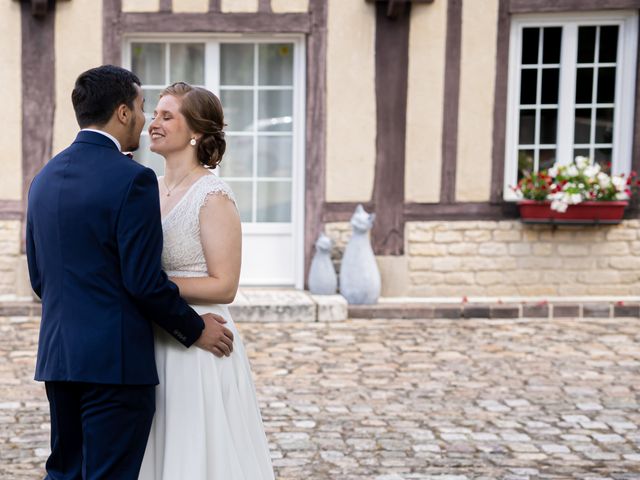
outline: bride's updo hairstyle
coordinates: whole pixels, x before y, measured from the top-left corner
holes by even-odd
[[[217,96],[203,88],[195,87],[183,82],[177,82],[164,89],[159,96],[171,95],[181,100],[181,112],[184,116],[190,129],[196,133],[201,134],[201,138],[197,142],[197,158],[202,165],[208,168],[214,168],[219,165],[226,150],[225,134],[223,130],[224,126],[224,116],[221,103]]]

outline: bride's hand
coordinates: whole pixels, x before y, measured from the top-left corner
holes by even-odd
[[[201,316],[205,324],[204,328],[201,335],[195,343],[196,346],[212,353],[218,357],[229,356],[233,350],[233,333],[223,325],[227,323],[223,317],[212,313],[208,313]]]

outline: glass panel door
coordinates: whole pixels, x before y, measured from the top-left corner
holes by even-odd
[[[182,81],[207,88],[220,96],[225,114],[227,149],[217,172],[229,185],[235,193],[243,226],[243,266],[241,282],[246,285],[303,285],[303,253],[304,109],[303,105],[304,65],[302,40],[201,39],[167,41],[154,37],[130,40],[124,62],[140,77],[145,98],[145,114],[148,125],[162,89],[173,82]],[[164,171],[164,159],[150,151],[148,134],[145,127],[141,139],[141,145],[134,158],[162,175]]]

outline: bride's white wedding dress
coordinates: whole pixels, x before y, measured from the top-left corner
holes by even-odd
[[[234,333],[234,348],[230,357],[219,358],[195,346],[186,349],[162,329],[155,327],[155,355],[160,382],[156,390],[156,411],[138,480],[261,480],[274,478],[269,451],[256,396],[249,363],[241,338],[225,305],[191,305],[199,313],[216,313],[228,320],[226,326]],[[169,276],[182,277],[207,276],[207,269],[200,238],[199,213],[210,195],[223,195],[236,202],[229,187],[213,173],[199,178],[163,220],[164,246],[162,256],[163,267]]]

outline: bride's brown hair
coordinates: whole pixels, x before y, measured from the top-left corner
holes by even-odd
[[[197,157],[200,163],[208,168],[215,168],[221,161],[226,149],[226,143],[224,129],[224,116],[221,103],[217,96],[203,88],[195,87],[183,82],[178,82],[169,86],[162,91],[160,97],[167,95],[175,96],[181,100],[180,111],[184,116],[190,129],[194,132],[202,135],[197,144]]]

